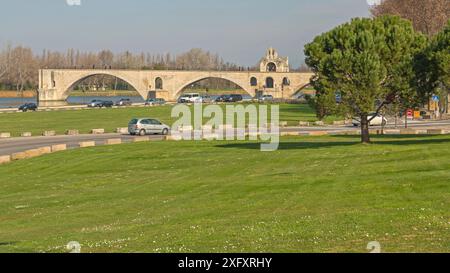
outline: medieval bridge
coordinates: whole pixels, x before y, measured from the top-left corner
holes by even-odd
[[[176,101],[184,89],[194,83],[204,79],[213,78],[218,78],[230,81],[241,87],[245,91],[252,96],[259,94],[268,94],[272,95],[276,98],[290,98],[295,95],[298,91],[309,84],[312,73],[303,73],[289,72],[289,66],[287,58],[278,57],[278,54],[273,49],[269,49],[265,58],[261,59],[261,64],[260,71],[175,71],[165,70],[161,71],[155,70],[109,70],[91,69],[87,70],[83,69],[45,69],[39,70],[39,101],[48,104],[56,104],[67,99],[74,87],[87,78],[96,75],[108,75],[116,77],[128,83],[145,99],[151,96],[159,98],[163,98],[169,101]]]

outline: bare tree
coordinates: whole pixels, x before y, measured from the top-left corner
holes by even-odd
[[[37,80],[36,71],[37,67],[35,58],[31,49],[19,46],[12,49],[11,54],[10,72],[11,82],[16,86],[16,91],[22,93],[26,86],[37,85]]]
[[[6,49],[1,52],[0,55],[0,79],[1,81],[3,77],[6,76],[9,71],[10,62],[11,54],[11,45],[7,45]]]
[[[445,26],[450,18],[450,0],[384,0],[380,5],[376,5],[371,9],[371,13],[375,16],[379,16],[387,14],[397,15],[409,20],[411,20],[415,29],[429,36],[435,35],[437,33]]]
[[[0,51],[0,82],[2,88],[15,89],[20,92],[26,89],[35,88],[38,84],[38,75],[37,70],[40,68],[49,68],[60,69],[65,68],[106,69],[152,69],[161,70],[172,69],[195,70],[238,70],[240,66],[230,63],[225,63],[223,59],[217,54],[212,54],[201,49],[193,49],[187,52],[174,57],[169,53],[159,54],[141,53],[135,54],[129,51],[116,54],[109,50],[103,50],[97,53],[93,52],[81,52],[75,49],[69,49],[65,52],[43,50],[41,54],[35,56],[30,48],[19,46],[13,47],[9,45]],[[89,78],[85,83],[86,85],[106,88],[107,87],[113,87],[117,89],[119,85],[124,85],[115,78],[98,75]]]

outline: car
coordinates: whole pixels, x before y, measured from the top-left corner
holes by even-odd
[[[197,93],[185,93],[187,94],[183,94],[178,100],[179,103],[195,103],[202,102],[202,97]]]
[[[132,101],[129,99],[119,99],[121,100],[117,101],[115,105],[118,106],[130,106],[132,105]]]
[[[105,107],[109,108],[115,105],[114,104],[112,101],[103,101],[103,107]]]
[[[242,95],[238,94],[231,94],[227,102],[239,102],[243,100],[243,99]]]
[[[213,101],[213,99],[208,95],[202,95],[201,99],[202,101],[202,103],[212,103]]]
[[[96,107],[100,108],[105,107],[111,107],[115,104],[111,101],[96,100],[92,100],[88,105],[88,107],[94,108]]]
[[[101,107],[101,106],[103,102],[102,100],[93,100],[86,106],[91,107]]]
[[[232,94],[228,95],[223,95],[219,96],[216,100],[216,102],[225,102],[230,103],[243,101],[243,96],[238,94]]]
[[[388,121],[387,120],[385,117],[379,114],[373,113],[372,113],[368,115],[368,120],[372,119],[370,122],[369,126],[386,126]],[[361,126],[361,123],[359,119],[359,118],[354,117],[352,122],[355,127],[360,126]]]
[[[231,95],[221,95],[215,99],[215,102],[227,102],[229,100],[230,96]]]
[[[246,102],[252,102],[253,101],[253,97],[249,95],[244,95],[242,96],[243,100],[241,101]]]
[[[259,102],[270,102],[274,100],[274,97],[271,95],[266,95],[268,94],[260,96],[256,98],[255,99]]]
[[[163,105],[167,103],[166,102],[164,99],[160,98],[149,98],[151,99],[147,99],[145,103],[146,106]]]
[[[38,107],[37,104],[33,103],[28,103],[21,105],[18,109],[18,110],[23,112],[32,111],[36,111]]]
[[[157,119],[149,118],[135,118],[130,121],[128,125],[128,132],[132,135],[137,135],[144,136],[148,134],[159,134],[166,135],[170,132],[170,128],[169,126],[164,124],[158,120]]]

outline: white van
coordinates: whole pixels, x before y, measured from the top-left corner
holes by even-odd
[[[185,93],[187,94],[183,94],[178,100],[179,103],[191,103],[202,102],[202,98],[200,94],[198,93]]]

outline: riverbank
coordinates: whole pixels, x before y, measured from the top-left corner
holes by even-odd
[[[0,98],[32,98],[36,97],[36,91],[31,90],[27,90],[22,92],[14,90],[4,90],[0,91]]]

